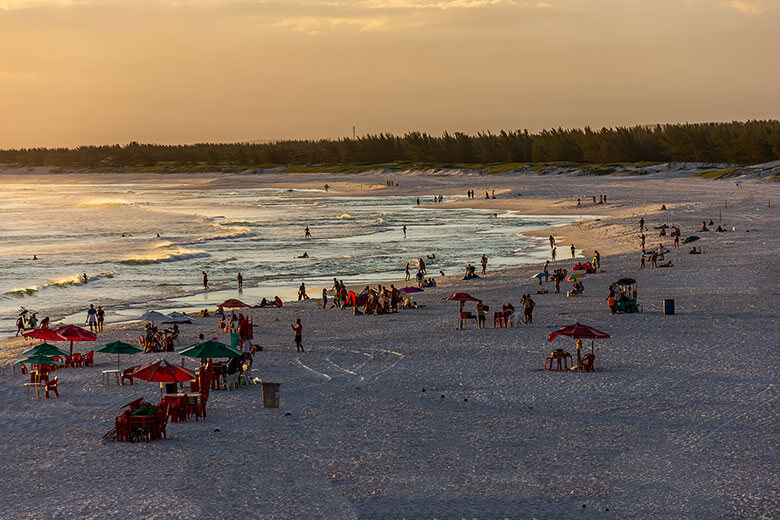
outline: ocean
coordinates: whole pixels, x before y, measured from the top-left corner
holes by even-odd
[[[0,200],[0,333],[12,333],[21,307],[69,324],[83,322],[88,304],[103,305],[108,323],[133,319],[149,309],[191,311],[213,305],[230,297],[251,304],[276,296],[293,300],[302,281],[313,298],[336,277],[348,284],[387,282],[403,279],[405,263],[424,257],[430,276],[462,274],[468,261],[478,267],[481,254],[488,255],[490,270],[544,260],[549,252],[546,240],[525,236],[521,232],[569,223],[573,217],[524,215],[509,211],[450,209],[418,206],[416,196],[334,196],[324,190],[267,188],[223,189],[162,180],[158,182],[90,183],[88,179],[79,182],[6,184]],[[237,293],[236,273],[244,277],[244,292]],[[210,290],[202,289],[202,270],[208,273]],[[304,239],[304,227],[309,226],[313,238]],[[403,225],[407,225],[407,239],[402,236]],[[430,195],[421,202],[431,204]],[[87,284],[79,279],[86,273]]]

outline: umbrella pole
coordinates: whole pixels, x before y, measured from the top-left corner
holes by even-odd
[[[578,339],[576,343],[577,359],[577,371],[581,371],[581,349],[580,351],[581,340]]]
[[[73,355],[73,349],[74,343],[72,339],[70,342],[70,355]]]
[[[463,310],[464,306],[464,302],[462,301],[460,302],[459,303],[459,309],[457,325],[456,330],[460,330],[461,328],[462,321],[461,317]]]

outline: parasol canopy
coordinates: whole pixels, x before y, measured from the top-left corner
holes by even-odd
[[[406,287],[399,289],[399,291],[405,293],[409,294],[414,293],[424,292],[423,289],[416,287],[408,286],[410,287]]]
[[[166,360],[161,360],[157,362],[140,366],[133,373],[131,377],[151,382],[172,383],[177,383],[184,382],[196,379],[196,374],[190,370],[170,364]]]
[[[444,299],[444,301],[454,301],[465,302],[469,301],[474,302],[481,302],[481,300],[471,296],[467,293],[456,293]]]
[[[575,273],[571,273],[566,279],[566,281],[571,282],[573,282],[577,280],[585,277],[586,276],[579,274]]]
[[[119,370],[120,364],[120,354],[135,354],[143,352],[143,350],[137,346],[120,341],[114,341],[103,346],[96,350],[96,352],[111,354],[117,354],[117,370]]]
[[[179,324],[188,323],[192,323],[192,319],[183,313],[174,311],[174,312],[169,313],[166,320],[161,322],[167,324],[172,324],[174,323]]]
[[[80,327],[73,325],[66,325],[54,329],[54,332],[70,342],[70,353],[73,354],[73,343],[76,341],[97,341],[97,335]]]
[[[606,339],[610,338],[610,335],[583,324],[576,322],[575,324],[564,327],[556,331],[550,333],[548,340],[550,342],[560,335],[568,336],[573,338],[600,339]]]
[[[230,346],[215,340],[206,340],[194,344],[180,351],[179,354],[184,356],[203,359],[216,358],[225,358],[242,357],[242,353]]]
[[[169,316],[154,310],[150,310],[145,313],[138,318],[138,320],[144,321],[157,322],[161,322],[169,319]]]
[[[18,364],[27,363],[31,364],[52,365],[56,365],[63,366],[64,363],[55,360],[50,357],[42,355],[33,355],[21,360],[15,362],[14,364]]]
[[[540,272],[530,277],[533,279],[537,279],[545,277],[550,277],[551,275],[547,272]]]
[[[30,338],[39,339],[46,341],[66,341],[66,339],[52,330],[47,328],[35,328],[37,329],[32,329],[22,332],[23,336]]]
[[[33,347],[21,353],[22,356],[34,356],[38,355],[45,356],[66,356],[69,354],[67,352],[53,345],[44,342]]]
[[[249,305],[237,299],[229,299],[217,305],[218,307],[227,308],[236,308],[249,307]]]

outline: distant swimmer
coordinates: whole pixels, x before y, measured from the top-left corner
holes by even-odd
[[[89,283],[88,282],[88,277],[86,273],[83,273],[82,278],[82,282],[85,284]]]
[[[301,255],[296,258],[309,258],[309,256],[307,252],[306,251]]]
[[[37,255],[33,255],[33,260],[37,260],[37,258],[38,260]]]
[[[239,272],[238,271],[237,278],[238,290],[241,291],[243,290],[243,277],[241,273]]]
[[[311,234],[308,226],[306,226],[305,229],[305,238],[311,238],[312,236]]]
[[[324,185],[324,189],[327,193],[329,190],[330,186],[327,184]]]
[[[157,238],[161,238],[160,233],[156,233]]]
[[[403,231],[403,237],[406,238],[407,236],[407,226],[405,225],[404,224],[402,229]]]
[[[208,289],[208,277],[205,271],[202,271],[203,279],[203,285],[204,289]]]

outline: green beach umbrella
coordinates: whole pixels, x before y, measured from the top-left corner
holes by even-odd
[[[179,354],[184,356],[203,359],[214,358],[230,358],[243,356],[243,353],[226,344],[213,340],[206,340],[194,344],[180,351]]]
[[[33,355],[23,359],[15,362],[14,364],[20,364],[24,363],[35,364],[46,364],[64,366],[64,363],[55,360],[50,357],[43,355]]]
[[[117,354],[117,370],[119,370],[119,354],[135,354],[143,352],[142,349],[134,345],[120,341],[114,341],[103,346],[95,350],[96,352],[112,354]]]
[[[21,353],[21,355],[26,357],[39,355],[46,356],[67,356],[69,353],[53,345],[44,342],[33,347]]]
[[[585,277],[585,276],[580,274],[572,273],[565,281],[572,282]]]

